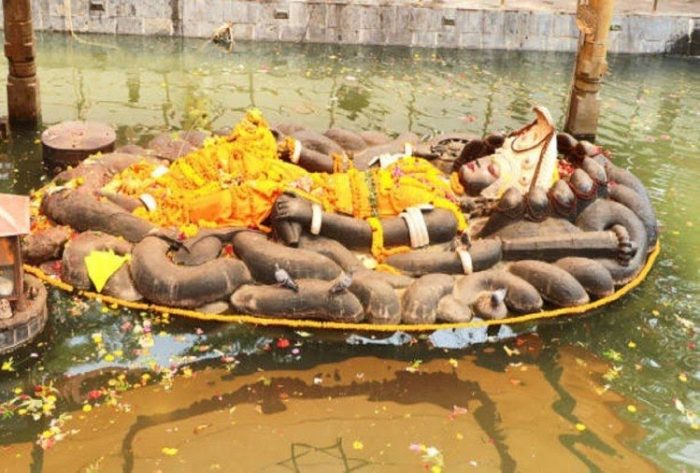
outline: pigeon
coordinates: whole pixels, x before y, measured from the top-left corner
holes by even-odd
[[[341,274],[335,282],[329,289],[329,294],[333,295],[338,294],[345,291],[349,289],[352,284],[353,280],[352,275],[345,272],[342,272]]]
[[[491,303],[494,307],[499,305],[503,303],[507,294],[507,289],[504,288],[493,291],[491,295]]]
[[[482,294],[476,301],[473,308],[475,313],[482,318],[489,319],[504,319],[507,315],[507,308],[504,302],[507,293],[506,289],[502,288],[491,292]]]
[[[292,278],[286,270],[280,268],[278,264],[275,264],[275,274],[274,272],[275,279],[279,285],[290,289],[295,292],[299,292],[299,286]]]

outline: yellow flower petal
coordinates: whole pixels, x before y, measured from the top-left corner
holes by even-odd
[[[11,372],[15,370],[14,369],[13,365],[14,361],[12,357],[8,360],[3,362],[0,368],[0,370],[5,371]]]
[[[362,450],[364,447],[363,443],[361,441],[357,440],[355,440],[352,445],[353,449],[358,450]]]
[[[585,431],[588,428],[582,423],[577,423],[575,426],[576,430],[580,431],[581,432]]]
[[[178,453],[178,449],[177,448],[169,447],[163,447],[161,451],[162,451],[162,453],[168,456],[173,456],[177,454]]]

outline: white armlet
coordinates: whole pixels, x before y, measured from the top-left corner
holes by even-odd
[[[469,252],[465,250],[457,250],[457,252],[461,261],[462,266],[464,274],[471,274],[473,271],[473,261],[471,256]]]
[[[319,235],[320,233],[322,222],[322,209],[320,205],[316,204],[312,204],[312,217],[310,229],[310,233],[314,235]]]
[[[294,140],[294,149],[292,154],[290,157],[290,161],[295,164],[299,164],[300,157],[302,150],[302,143],[298,140]]]
[[[427,226],[422,211],[416,207],[409,207],[399,216],[404,219],[408,228],[410,241],[412,248],[420,248],[429,245],[429,236]]]
[[[146,193],[139,195],[139,199],[150,213],[157,209],[157,203],[155,199],[152,195]]]

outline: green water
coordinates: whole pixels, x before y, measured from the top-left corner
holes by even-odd
[[[142,142],[157,132],[202,127],[213,129],[232,125],[249,106],[259,107],[270,121],[294,121],[321,130],[334,126],[356,129],[378,129],[396,133],[409,130],[421,135],[458,130],[477,134],[519,127],[531,119],[532,104],[547,105],[560,126],[563,122],[573,56],[560,54],[471,51],[443,51],[309,45],[240,44],[229,54],[201,41],[160,39],[88,37],[89,41],[111,44],[110,48],[78,43],[60,35],[39,37],[38,54],[44,123],[48,125],[64,120],[83,119],[108,122],[117,128],[120,142]],[[644,436],[620,440],[664,471],[700,470],[700,439],[675,401],[691,411],[700,412],[700,357],[693,323],[700,323],[700,158],[700,61],[690,58],[613,56],[603,90],[599,142],[613,151],[615,162],[632,170],[648,186],[661,226],[662,253],[648,280],[625,299],[589,317],[536,327],[513,327],[515,331],[536,330],[544,344],[543,353],[531,362],[557,390],[560,373],[559,349],[573,344],[621,369],[618,376],[609,382],[611,389],[627,397],[639,410],[633,414],[618,405],[614,415],[643,430]],[[236,326],[202,326],[203,334],[195,333],[197,324],[175,320],[164,326],[154,320],[155,344],[149,356],[140,354],[138,337],[130,327],[152,316],[80,304],[54,292],[48,329],[36,343],[13,354],[15,372],[0,371],[0,400],[10,398],[13,387],[52,382],[61,387],[68,377],[112,366],[136,370],[153,361],[162,366],[191,362],[195,370],[214,362],[223,353],[239,360],[238,372],[251,373],[260,367],[310,371],[320,363],[363,356],[401,360],[453,358],[476,353],[480,365],[498,371],[511,360],[501,346],[512,346],[509,329],[501,331],[499,340],[485,341],[485,333],[470,333],[477,342],[467,347],[467,334],[440,333],[413,343],[401,343],[410,337],[394,337],[389,345],[355,345],[347,334],[312,333],[308,338],[292,332]],[[2,145],[0,184],[1,191],[27,192],[45,180],[35,136],[24,135]],[[34,440],[44,425],[17,418],[0,422],[0,446]],[[114,361],[99,360],[90,334],[101,332],[110,351],[122,350],[124,355]],[[283,355],[264,346],[283,336],[303,344],[300,353]],[[541,406],[572,422],[575,401],[562,392],[560,402]],[[592,471],[600,467],[583,453],[576,460]],[[518,470],[518,457],[501,463],[503,470]],[[33,469],[40,472],[43,453],[37,449]],[[70,401],[60,401],[58,411],[76,408]],[[536,400],[523,400],[522,409],[531,409]]]

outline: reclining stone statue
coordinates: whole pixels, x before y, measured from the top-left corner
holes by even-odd
[[[637,275],[656,244],[657,224],[648,195],[637,177],[613,164],[601,148],[556,131],[548,110],[536,106],[534,122],[508,135],[495,134],[479,139],[454,134],[423,143],[410,133],[393,139],[382,134],[331,129],[322,134],[292,124],[269,127],[259,112],[253,110],[228,134],[203,139],[203,145],[171,160],[135,147],[88,160],[58,176],[38,194],[45,228],[31,236],[32,248],[46,248],[46,259],[56,258],[65,241],[55,242],[57,224],[91,236],[72,239],[63,251],[64,279],[85,288],[84,254],[105,249],[131,255],[131,259],[102,290],[132,300],[141,298],[169,306],[237,311],[263,316],[406,324],[467,321],[473,317],[496,318],[553,307],[575,306],[610,294]],[[281,269],[295,284],[279,284],[274,274]],[[41,251],[33,251],[33,261],[41,262]],[[52,241],[42,247],[42,231]]]

